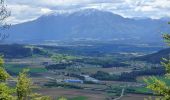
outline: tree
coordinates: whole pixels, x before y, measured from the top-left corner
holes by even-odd
[[[13,94],[14,93],[13,89],[10,88],[6,82],[7,79],[10,78],[10,75],[8,74],[4,68],[4,61],[2,57],[0,55],[0,100],[14,100],[17,98],[13,97],[12,93]],[[3,30],[9,26],[5,23],[5,20],[10,16],[10,12],[6,9],[6,4],[5,6],[4,0],[0,0],[0,30]],[[2,40],[6,38],[7,36],[8,38],[8,35],[1,32],[0,35],[0,40]]]
[[[13,92],[13,89],[12,89],[7,85],[6,80],[10,77],[8,73],[5,71],[4,66],[4,59],[3,61],[2,57],[0,57],[0,100],[14,100],[14,97],[11,95],[15,92]]]
[[[0,100],[51,100],[51,98],[47,96],[43,96],[39,94],[35,93],[31,93],[33,92],[31,91],[33,86],[32,85],[31,77],[30,79],[27,73],[30,70],[26,69],[21,72],[20,73],[18,77],[16,88],[14,89],[8,85],[8,82],[6,82],[10,77],[10,76],[6,71],[4,68],[4,61],[2,57],[0,57]],[[17,94],[17,96],[14,96],[14,94]]]
[[[7,72],[4,67],[4,61],[2,57],[0,55],[0,100],[29,100],[27,99],[32,100],[51,100],[51,98],[46,96],[41,96],[40,94],[32,96],[33,93],[31,93],[31,88],[32,84],[31,80],[28,76],[27,74],[28,70],[25,70],[19,74],[17,84],[16,89],[13,89],[13,88],[9,86],[7,81],[10,77],[10,76]],[[1,31],[0,36],[0,40],[3,40],[8,37],[8,34],[3,33],[2,30],[3,30],[9,27],[9,25],[5,22],[8,17],[10,16],[10,12],[6,9],[7,5],[5,5],[5,0],[0,0],[0,29]],[[16,94],[17,94],[17,96],[13,95]]]
[[[12,95],[14,92],[14,90],[7,86],[8,85],[4,83],[0,83],[0,100],[17,100],[15,99],[17,98]]]
[[[18,100],[28,100],[28,98],[31,92],[31,85],[32,85],[30,77],[29,79],[27,75],[28,70],[25,70],[19,74],[16,88],[17,92]]]
[[[0,82],[4,82],[11,76],[5,71],[4,66],[4,61],[2,57],[0,57]]]
[[[27,73],[28,73],[29,70],[27,69],[24,70],[19,74],[16,88],[17,94],[17,100],[30,100],[31,97],[31,100],[51,100],[51,98],[47,96],[43,96],[39,94],[35,93],[32,93],[31,89],[32,91],[32,83],[31,78],[29,78]]]
[[[158,100],[170,100],[170,87],[166,82],[155,77],[150,77],[149,79],[145,79],[145,81],[147,84],[147,88],[151,89],[153,92],[157,94],[162,96],[163,97],[157,98],[155,99]],[[170,80],[170,59],[167,59],[163,58],[163,60],[162,64],[165,68],[166,69],[166,73],[165,78],[168,80]],[[168,45],[169,47],[170,45],[170,34],[164,34],[163,37],[165,40],[165,41]],[[147,99],[150,100],[154,100],[151,98]],[[170,22],[169,23],[170,25]]]
[[[3,67],[0,67],[0,82],[4,82],[10,77],[8,73],[7,73]]]
[[[5,4],[5,0],[0,0],[0,29],[1,31],[0,36],[0,40],[3,40],[9,36],[7,33],[3,33],[3,30],[7,28],[9,28],[10,24],[9,26],[6,22],[6,19],[11,15],[10,11],[7,10],[7,5]]]

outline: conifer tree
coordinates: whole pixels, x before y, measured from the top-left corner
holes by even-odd
[[[19,74],[16,88],[17,92],[17,94],[18,100],[28,100],[28,98],[31,92],[31,85],[32,85],[30,77],[29,79],[27,75],[28,70],[25,70]]]
[[[170,85],[169,85],[164,81],[152,76],[153,77],[148,78],[150,79],[145,79],[145,81],[147,84],[147,88],[151,89],[154,93],[161,96],[160,98],[156,98],[156,100],[170,100]],[[170,59],[164,58],[163,57],[163,62],[161,64],[165,67],[166,73],[165,78],[168,80],[170,80]],[[170,34],[164,34],[163,37],[168,46],[170,46]],[[145,100],[154,100],[151,98],[147,99]]]
[[[4,61],[2,57],[0,55],[0,100],[29,100],[27,99],[32,100],[51,100],[51,98],[46,96],[43,96],[39,94],[33,97],[30,96],[34,93],[31,92],[31,88],[32,84],[31,80],[28,76],[27,72],[29,71],[27,70],[25,70],[19,74],[18,78],[17,83],[16,89],[13,89],[13,88],[9,86],[7,81],[10,77],[10,76],[7,72],[4,67]],[[3,30],[9,27],[11,25],[6,24],[6,19],[10,16],[10,12],[7,9],[7,5],[5,4],[5,0],[0,0],[0,41],[3,40],[8,37],[8,34],[2,32],[2,30]],[[17,96],[14,95],[17,94]]]
[[[20,73],[18,77],[16,89],[17,93],[17,100],[51,100],[51,98],[47,96],[43,96],[39,94],[35,93],[34,93],[30,90],[32,90],[32,82],[31,78],[29,78],[28,74],[27,74],[29,70],[28,69],[24,69],[26,70],[22,70],[24,71]]]
[[[13,92],[14,94],[13,89],[10,88],[6,82],[6,80],[10,77],[8,73],[5,71],[4,66],[4,59],[3,61],[2,57],[0,57],[0,100],[15,100],[15,97],[12,96]]]

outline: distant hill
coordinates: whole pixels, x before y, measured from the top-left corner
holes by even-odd
[[[158,52],[151,54],[139,57],[135,58],[135,60],[148,61],[146,62],[155,63],[160,63],[162,60],[162,58],[170,58],[170,48],[166,49],[161,50]]]
[[[21,43],[20,41],[39,42],[50,40],[70,41],[81,40],[89,40],[110,41],[120,42],[145,43],[151,43],[155,42],[157,43],[161,43],[161,33],[168,32],[170,32],[170,28],[169,27],[166,20],[156,20],[147,18],[143,19],[133,19],[125,18],[119,15],[110,12],[102,11],[94,9],[84,9],[86,10],[81,10],[70,13],[55,13],[47,15],[42,16],[37,19],[33,21],[23,23],[15,25],[14,25],[6,32],[10,34],[10,36],[7,41],[17,41]]]
[[[35,47],[32,49],[28,47],[24,46],[26,45],[11,44],[10,45],[4,44],[2,45],[1,43],[0,48],[0,55],[2,55],[6,58],[18,58],[31,57],[33,55],[46,55],[46,53],[42,50],[38,48],[35,48]]]

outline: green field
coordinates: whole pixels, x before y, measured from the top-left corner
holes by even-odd
[[[31,68],[27,67],[27,65],[11,64],[6,64],[5,66],[6,70],[15,74],[17,74],[23,70],[24,69],[29,69],[30,71],[28,72],[33,73],[41,73],[46,72],[48,71],[44,68]]]

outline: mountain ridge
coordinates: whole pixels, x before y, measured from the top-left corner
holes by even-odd
[[[69,40],[69,41],[77,39],[89,39],[87,38],[102,40],[108,40],[125,41],[134,42],[138,41],[142,42],[142,41],[147,43],[149,42],[157,42],[158,38],[161,42],[161,32],[170,32],[170,30],[167,25],[166,21],[161,20],[147,19],[140,19],[136,20],[136,19],[125,18],[119,15],[111,13],[111,12],[102,11],[94,9],[87,9],[71,13],[59,14],[51,14],[47,16],[42,16],[37,19],[33,21],[23,23],[15,25],[14,25],[6,32],[11,35],[8,40],[14,40],[12,41],[23,40],[28,41],[37,40],[41,41],[50,40],[59,40],[64,41]],[[151,40],[150,38],[152,38],[152,41]]]
[[[135,58],[135,60],[144,61],[152,63],[158,63],[158,64],[162,62],[163,60],[163,58],[168,59],[170,58],[170,48],[166,48],[166,49],[161,50],[155,53],[150,54],[142,56]]]

